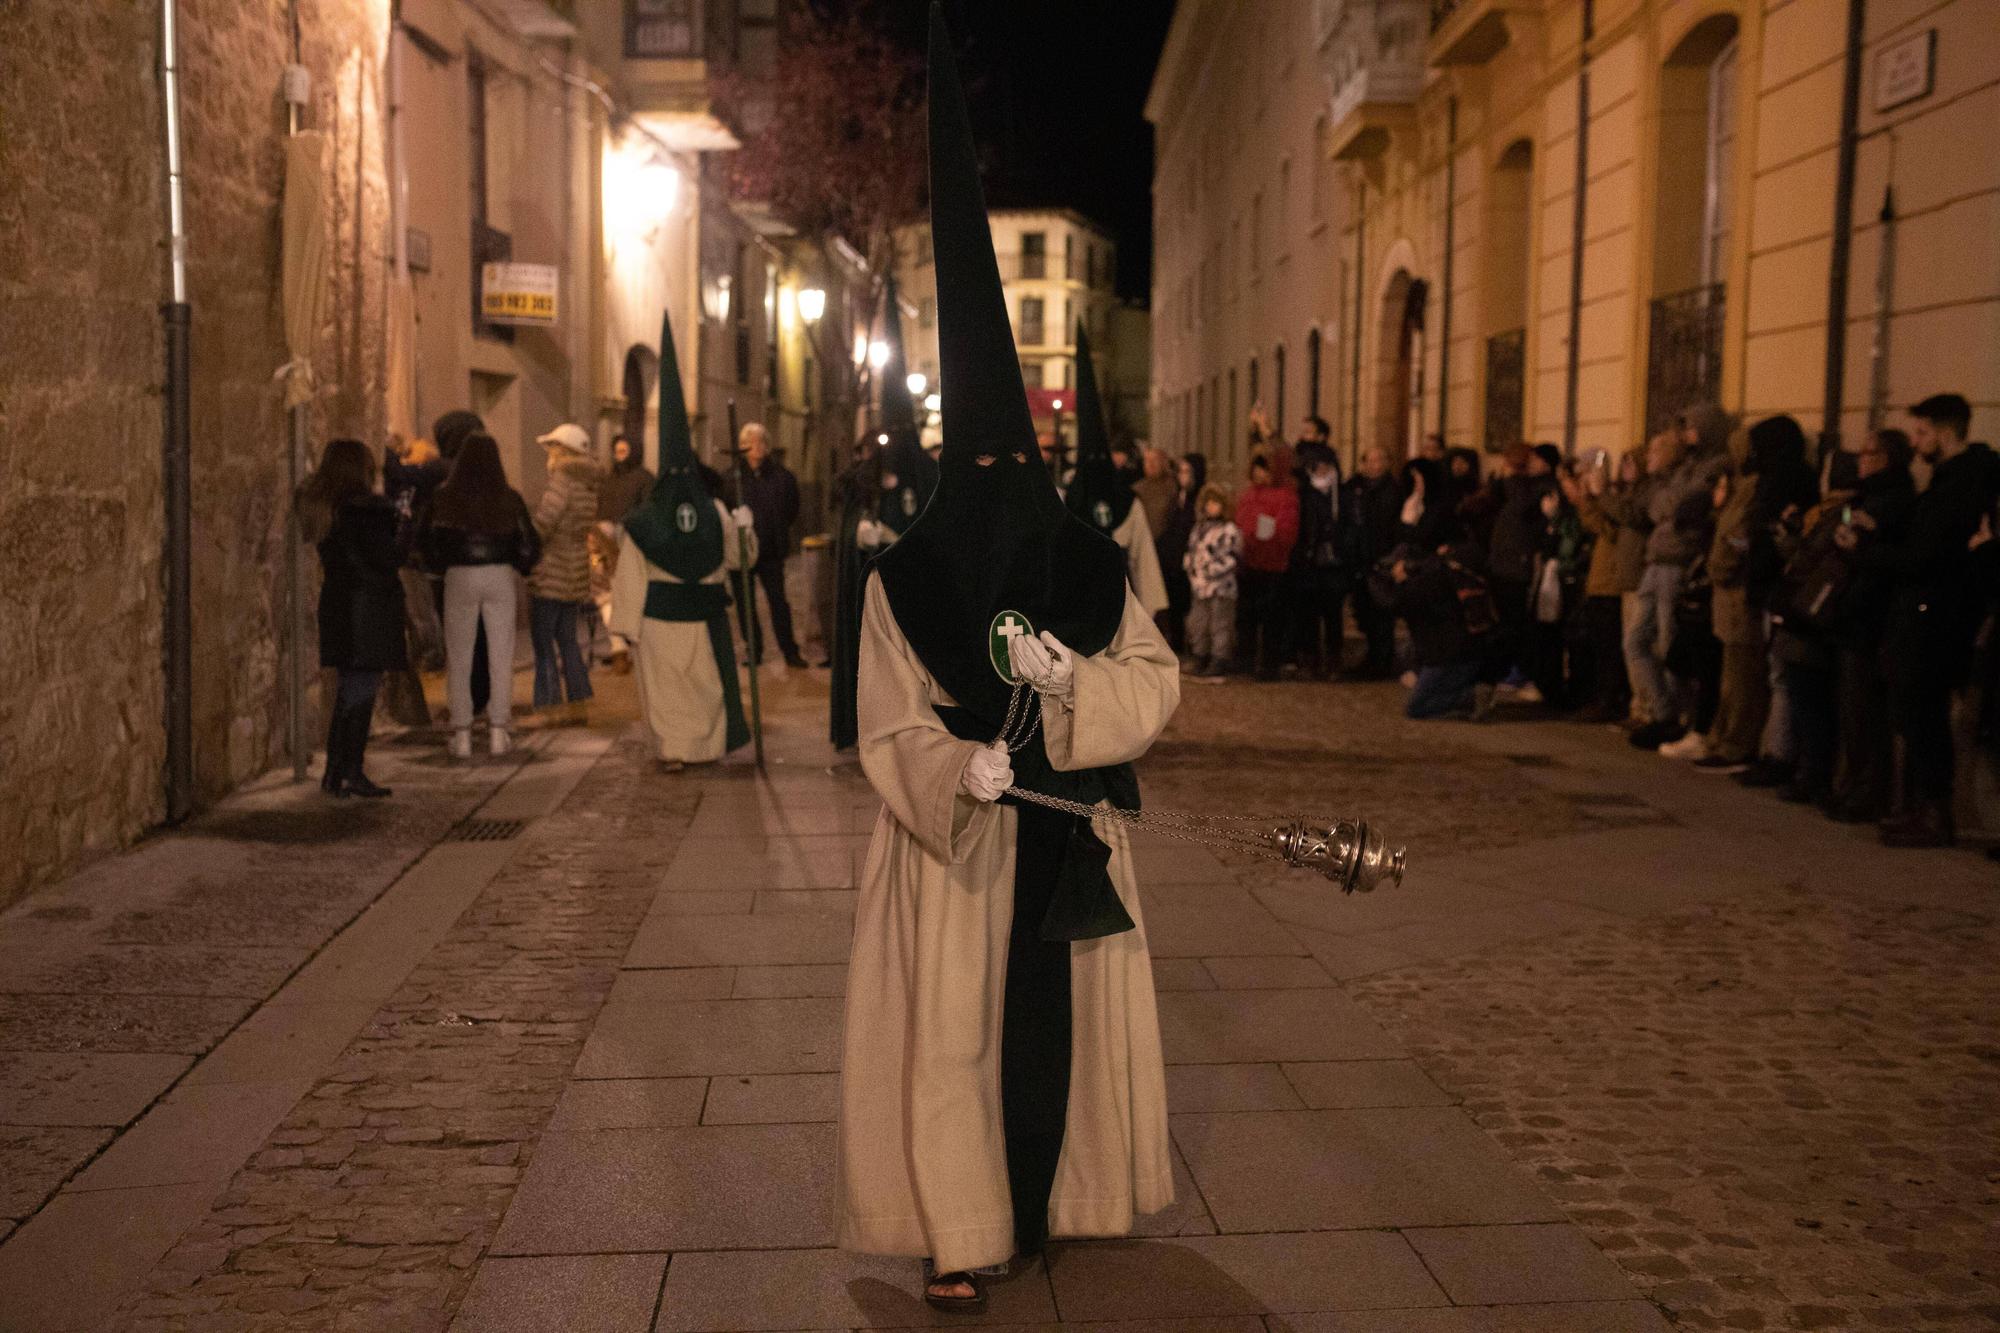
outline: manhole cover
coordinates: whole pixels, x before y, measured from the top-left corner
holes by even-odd
[[[525,820],[471,819],[460,822],[448,833],[445,840],[452,842],[486,842],[510,840],[518,836],[524,828]]]

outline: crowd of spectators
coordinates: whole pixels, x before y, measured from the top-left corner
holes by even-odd
[[[1309,416],[1294,443],[1253,409],[1248,469],[1233,492],[1197,453],[1131,470],[1167,515],[1154,529],[1171,602],[1161,621],[1193,677],[1402,679],[1408,717],[1487,719],[1499,705],[1623,728],[1633,745],[1852,822],[1876,822],[1889,846],[1942,846],[1954,843],[1955,699],[1987,701],[1974,727],[1981,742],[2000,749],[2000,644],[1985,652],[1983,632],[2000,597],[2000,549],[1992,542],[2000,457],[1970,436],[1968,400],[1947,392],[1911,405],[1903,424],[1870,429],[1858,450],[1816,447],[1791,416],[1743,422],[1710,403],[1692,406],[1656,436],[1621,454],[1518,442],[1491,459],[1429,435],[1407,461],[1368,445],[1345,479],[1324,420]],[[1350,610],[1360,651],[1345,652]],[[1157,479],[1178,479],[1170,498]]]

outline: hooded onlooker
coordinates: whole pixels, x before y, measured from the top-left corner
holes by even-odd
[[[1252,458],[1248,485],[1238,501],[1235,521],[1242,534],[1239,621],[1239,648],[1261,679],[1275,678],[1286,653],[1286,629],[1289,618],[1285,594],[1285,580],[1299,532],[1299,500],[1294,479],[1291,450],[1281,443]]]
[[[336,797],[384,798],[392,792],[368,779],[363,766],[376,697],[385,673],[406,667],[404,592],[399,576],[406,552],[400,538],[397,510],[388,499],[375,493],[376,467],[373,454],[361,440],[339,439],[329,442],[316,469],[301,490],[296,504],[303,535],[317,546],[324,578],[317,610],[320,666],[338,673],[330,714],[322,788]]]

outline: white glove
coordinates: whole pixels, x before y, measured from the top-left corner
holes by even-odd
[[[1043,695],[1067,702],[1074,692],[1073,653],[1052,634],[1044,631],[1038,638],[1019,634],[1009,641],[1010,665],[1016,677],[1025,681]]]
[[[753,527],[754,517],[750,508],[746,506],[739,506],[731,511],[731,517],[735,526],[740,529],[749,529]]]
[[[1001,742],[997,741],[975,751],[962,770],[960,785],[962,791],[980,801],[990,803],[999,799],[1014,780],[1009,753]]]

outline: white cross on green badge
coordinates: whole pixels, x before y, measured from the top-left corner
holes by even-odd
[[[989,629],[989,657],[1000,678],[1011,686],[1019,682],[1011,666],[1009,644],[1014,638],[1035,633],[1033,626],[1026,617],[1017,612],[1003,610],[993,620]]]
[[[682,533],[693,533],[698,525],[699,516],[694,504],[684,502],[677,507],[676,514],[676,525]]]

